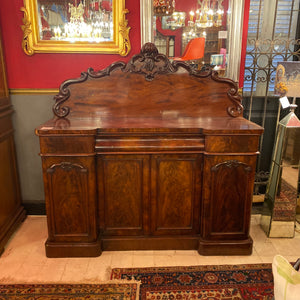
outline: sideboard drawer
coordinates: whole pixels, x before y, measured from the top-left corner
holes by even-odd
[[[158,151],[171,152],[192,151],[197,152],[204,150],[204,140],[203,136],[181,136],[168,136],[166,135],[164,136],[100,136],[96,138],[96,144],[95,148],[97,153],[110,152],[154,152]]]
[[[217,136],[211,135],[213,136],[206,136],[205,143],[205,151],[215,153],[250,153],[257,152],[258,147],[259,143],[259,136],[251,135],[221,135]]]
[[[86,154],[95,152],[95,143],[94,136],[79,136],[75,135],[69,136],[63,135],[65,136],[41,136],[40,139],[41,155],[62,154],[66,154],[70,153],[75,154]]]

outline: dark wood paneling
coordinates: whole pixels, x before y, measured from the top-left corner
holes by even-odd
[[[256,152],[258,148],[259,144],[259,136],[237,135],[236,136],[232,135],[212,136],[207,136],[205,146],[205,150],[210,152],[227,153],[235,153],[235,152],[239,153]]]
[[[156,235],[169,234],[175,235],[178,234],[195,234],[199,232],[199,224],[201,180],[201,155],[153,155],[152,160],[151,178],[152,208],[151,221],[152,219],[152,233]]]
[[[11,215],[16,206],[19,201],[19,189],[15,185],[16,171],[14,161],[14,153],[13,140],[13,136],[10,136],[4,140],[0,144],[0,154],[1,170],[0,174],[1,190],[1,198],[7,201],[0,201],[0,224],[3,224],[8,215]]]
[[[94,157],[68,157],[67,161],[62,157],[48,158],[50,157],[43,157],[43,163],[46,203],[47,212],[49,216],[48,225],[50,230],[49,241],[64,242],[72,242],[76,241],[87,242],[91,242],[97,240],[98,234],[96,216],[97,213],[95,171],[95,166]]]
[[[17,167],[15,148],[13,132],[14,131],[11,117],[13,112],[7,88],[5,68],[5,64],[2,50],[1,31],[0,34],[0,256],[4,250],[4,246],[19,224],[25,217],[25,211],[21,204],[21,197],[18,172]]]
[[[205,159],[205,170],[212,175],[204,178],[204,194],[202,224],[202,235],[205,239],[216,240],[244,239],[249,237],[250,219],[252,196],[252,190],[254,179],[256,156],[207,156]],[[236,216],[244,216],[242,219]]]
[[[82,153],[86,154],[87,153],[94,153],[94,149],[95,149],[94,145],[95,141],[93,136],[76,136],[76,144],[73,143],[75,137],[65,135],[64,137],[42,137],[40,140],[40,145],[41,149],[47,149],[47,152],[43,152],[43,155],[50,154],[58,154],[78,153],[78,154]]]
[[[62,161],[61,163],[52,165],[47,169],[47,173],[49,185],[49,191],[51,191],[51,197],[50,202],[53,203],[52,211],[53,211],[53,220],[60,220],[60,222],[54,222],[54,228],[55,236],[72,234],[72,238],[76,235],[81,237],[86,235],[88,231],[88,169],[82,165]],[[73,185],[72,189],[68,188]],[[68,209],[72,206],[72,210]]]
[[[36,133],[40,136],[46,197],[49,238],[46,244],[47,256],[93,256],[101,253],[100,242],[104,250],[179,249],[198,249],[199,254],[210,255],[251,254],[252,242],[249,233],[251,202],[257,147],[262,128],[241,117],[243,109],[236,85],[229,79],[222,79],[210,71],[198,72],[182,62],[171,63],[164,55],[159,55],[153,44],[146,44],[140,54],[133,56],[128,64],[118,62],[99,72],[90,69],[78,79],[68,80],[62,84],[53,109],[56,117],[37,128]],[[63,164],[76,166],[73,171],[64,170]]]
[[[98,158],[98,174],[102,174],[98,178],[98,186],[100,205],[101,226],[104,235],[136,235],[147,234],[149,230],[148,218],[145,212],[148,210],[149,196],[149,156],[137,155],[100,155]]]

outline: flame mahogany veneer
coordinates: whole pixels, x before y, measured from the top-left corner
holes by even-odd
[[[48,225],[48,238],[46,242],[46,253],[48,257],[99,256],[103,250],[196,249],[203,255],[249,255],[252,251],[252,240],[249,234],[252,194],[258,146],[262,128],[242,117],[243,108],[236,84],[228,79],[219,78],[218,74],[208,69],[196,71],[183,62],[170,62],[167,57],[159,53],[153,44],[147,42],[138,55],[133,56],[129,63],[117,62],[98,72],[91,69],[81,74],[80,78],[68,80],[62,83],[53,108],[54,118],[35,129],[40,141]]]

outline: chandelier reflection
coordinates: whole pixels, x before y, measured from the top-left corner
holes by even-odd
[[[168,29],[175,30],[182,27],[190,27],[191,30],[199,28],[221,27],[222,25],[224,14],[223,0],[195,0],[195,4],[196,10],[191,10],[189,13],[189,18],[190,19],[186,20],[186,13],[182,11],[175,11],[175,1],[154,0],[154,15],[158,17],[162,17],[162,21],[164,26]]]
[[[45,5],[41,5],[40,11],[41,17],[45,16],[45,19],[50,23],[47,27],[51,40],[63,40],[72,42],[79,41],[88,41],[95,42],[110,41],[113,39],[112,0],[74,0],[72,1],[68,1],[67,5],[63,6],[53,6],[49,9]],[[55,21],[53,21],[53,15],[55,11],[57,12]],[[43,26],[43,27],[45,31],[45,26]]]
[[[204,0],[202,1],[198,0],[198,5],[200,5],[199,9],[195,11],[190,11],[190,19],[188,22],[188,26],[192,26],[191,27],[195,26],[201,28],[214,27],[212,26],[218,27],[222,26],[222,20],[224,13],[223,4],[223,0]]]

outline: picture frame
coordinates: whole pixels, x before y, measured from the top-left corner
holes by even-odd
[[[32,55],[36,53],[93,53],[116,54],[123,56],[127,56],[131,49],[129,34],[130,29],[126,15],[129,11],[125,7],[125,0],[24,0],[24,7],[20,8],[24,14],[22,27],[23,33],[22,48],[27,55]]]

